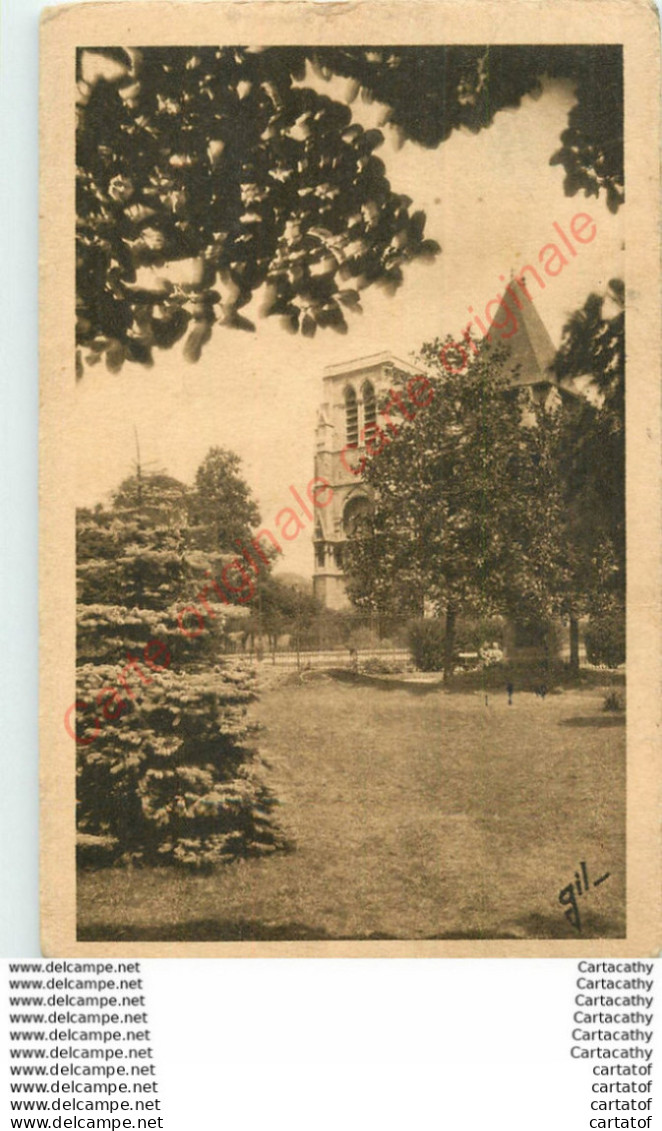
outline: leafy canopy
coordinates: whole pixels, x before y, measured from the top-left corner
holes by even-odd
[[[400,424],[397,436],[380,433],[366,466],[365,479],[373,496],[373,508],[347,541],[348,592],[357,605],[385,612],[395,607],[423,609],[425,603],[446,614],[514,612],[525,621],[550,616],[560,586],[558,540],[562,503],[556,484],[546,414],[528,403],[527,390],[508,389],[502,365],[505,351],[481,349],[463,361],[449,338],[443,355],[455,372],[444,371],[439,360],[440,340],[423,346],[422,354],[434,377],[434,399],[409,422]]]
[[[605,194],[613,211],[623,199],[622,110],[622,64],[620,47],[477,47],[213,48],[82,49],[78,61],[77,203],[77,332],[79,372],[102,357],[113,372],[127,360],[151,365],[155,348],[167,348],[185,337],[185,357],[197,361],[215,323],[246,330],[255,328],[241,311],[260,290],[263,313],[279,319],[287,330],[311,336],[321,327],[347,332],[346,310],[360,310],[360,291],[376,283],[393,292],[403,282],[403,265],[415,258],[434,258],[440,247],[424,235],[425,215],[392,188],[376,151],[383,141],[383,132],[353,123],[349,104],[304,85],[309,66],[324,78],[343,76],[355,94],[380,101],[403,136],[425,146],[436,146],[460,127],[476,132],[489,126],[500,109],[519,106],[523,95],[539,92],[544,75],[571,80],[578,98],[551,162],[564,164],[566,193]]]
[[[569,526],[573,528],[568,543],[578,604],[592,610],[602,602],[611,599],[623,604],[625,595],[625,346],[624,286],[620,279],[612,279],[604,294],[591,293],[581,308],[573,313],[564,328],[562,343],[555,360],[555,370],[559,378],[589,378],[591,397],[578,399],[566,414],[560,440],[560,453]]]

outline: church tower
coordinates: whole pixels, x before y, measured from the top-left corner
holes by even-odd
[[[385,352],[351,361],[346,364],[328,366],[324,369],[322,401],[317,418],[314,464],[315,475],[326,479],[333,488],[332,504],[317,512],[314,536],[314,594],[327,608],[338,609],[348,607],[343,571],[343,545],[357,518],[370,504],[368,489],[356,472],[357,457],[365,452],[364,435],[366,426],[376,423],[379,402],[392,386],[394,376],[399,372],[408,378],[419,373],[411,364]]]

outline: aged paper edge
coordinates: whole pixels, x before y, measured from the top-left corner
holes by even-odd
[[[374,0],[323,5],[292,0],[168,4],[149,0],[145,3],[98,3],[44,9],[41,31],[40,318],[41,422],[40,517],[41,739],[41,884],[42,948],[47,956],[284,957],[620,957],[656,955],[660,949],[660,560],[660,359],[659,180],[659,31],[656,10],[644,0],[501,0],[497,3],[449,0],[384,3]],[[74,749],[61,724],[65,706],[74,699],[75,637],[74,453],[67,443],[75,388],[73,334],[74,288],[74,147],[73,52],[77,45],[259,42],[269,45],[304,43],[620,43],[624,45],[627,267],[627,486],[628,570],[627,879],[627,935],[624,939],[556,940],[503,940],[228,943],[79,943],[76,938]]]

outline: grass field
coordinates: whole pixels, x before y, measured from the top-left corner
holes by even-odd
[[[610,877],[579,900],[583,936],[623,936],[625,925],[625,729],[622,716],[603,713],[601,689],[569,690],[542,700],[529,693],[518,694],[509,708],[505,693],[485,695],[429,689],[380,688],[316,679],[297,686],[276,685],[265,693],[255,709],[265,728],[261,745],[268,763],[268,783],[281,800],[280,821],[296,845],[294,852],[236,862],[205,876],[167,870],[103,870],[79,874],[79,939],[154,940],[577,937],[557,899],[584,860],[591,881],[609,871]]]

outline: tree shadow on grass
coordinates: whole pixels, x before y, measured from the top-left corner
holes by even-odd
[[[323,674],[339,682],[351,684],[355,686],[367,686],[378,690],[393,691],[405,691],[413,695],[425,695],[438,692],[447,689],[441,680],[430,682],[415,682],[410,680],[387,677],[375,676],[368,674],[354,672],[350,669],[325,669]]]
[[[585,939],[606,938],[625,938],[627,934],[624,920],[616,917],[608,918],[588,912],[582,915],[581,932],[573,927],[562,913],[553,916],[535,913],[518,920],[514,929],[516,933],[515,937],[528,939],[573,940],[580,942]]]
[[[298,922],[290,922],[279,924],[261,922],[257,920],[245,920],[227,921],[208,919],[152,926],[146,925],[117,925],[98,923],[78,927],[77,941],[200,941],[204,942],[297,941],[331,941],[340,937],[332,935],[322,928],[313,928]],[[369,935],[364,938],[376,938],[389,936]]]
[[[250,920],[223,921],[210,919],[155,926],[143,925],[117,925],[98,923],[79,927],[76,938],[80,942],[242,942],[350,941],[354,942],[371,941],[483,941],[541,939],[564,939],[581,941],[590,938],[624,938],[626,931],[613,921],[598,916],[586,915],[581,934],[568,923],[563,915],[549,916],[533,914],[505,927],[488,931],[479,928],[435,933],[417,937],[413,939],[380,932],[350,935],[332,934],[322,928],[314,928],[298,922],[276,924]]]
[[[576,727],[611,728],[625,725],[625,714],[604,714],[606,715],[580,716],[562,720],[557,725],[569,727]]]

